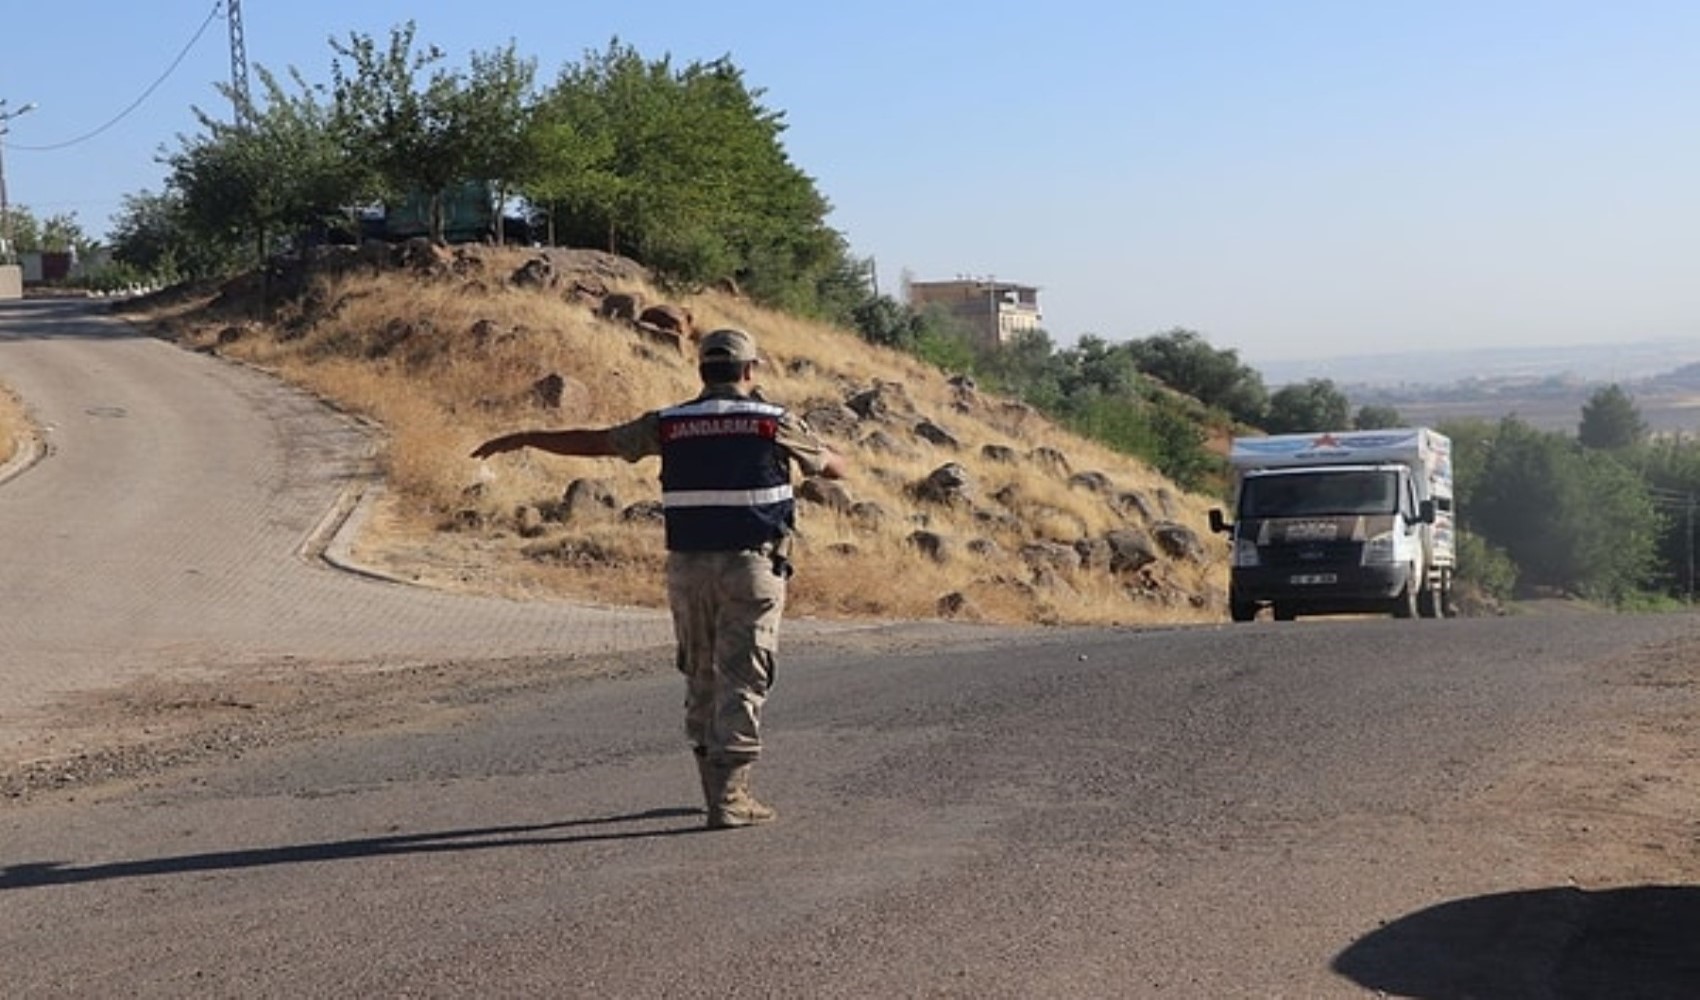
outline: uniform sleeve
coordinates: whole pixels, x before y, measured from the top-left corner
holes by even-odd
[[[618,425],[608,429],[609,439],[618,456],[629,462],[635,462],[645,457],[660,454],[661,446],[659,413],[652,411],[624,424]]]
[[[801,418],[787,411],[780,420],[775,441],[789,456],[806,476],[816,476],[824,470],[827,461],[824,444]]]

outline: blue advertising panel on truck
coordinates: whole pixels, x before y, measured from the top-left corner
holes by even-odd
[[[1232,619],[1249,622],[1266,606],[1276,620],[1290,620],[1304,614],[1387,612],[1399,617],[1443,617],[1449,605],[1456,557],[1451,440],[1436,431],[1422,427],[1367,431],[1340,431],[1235,438],[1228,457],[1235,474],[1233,521],[1220,510],[1211,511],[1212,528],[1229,536],[1232,546],[1229,605]]]

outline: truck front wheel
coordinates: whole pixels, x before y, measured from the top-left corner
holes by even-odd
[[[1249,622],[1255,619],[1258,608],[1256,603],[1251,601],[1243,601],[1236,598],[1230,597],[1229,608],[1231,619],[1235,622]]]

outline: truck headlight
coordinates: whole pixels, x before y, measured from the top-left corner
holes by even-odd
[[[1248,539],[1240,539],[1235,541],[1232,556],[1232,565],[1236,568],[1251,568],[1260,566],[1260,560],[1256,543]]]
[[[1363,565],[1390,565],[1396,563],[1395,550],[1396,536],[1392,531],[1371,537],[1364,544],[1361,561]]]

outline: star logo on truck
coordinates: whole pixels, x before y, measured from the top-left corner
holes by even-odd
[[[1340,446],[1339,440],[1332,433],[1325,433],[1312,440],[1312,448],[1336,448]]]

